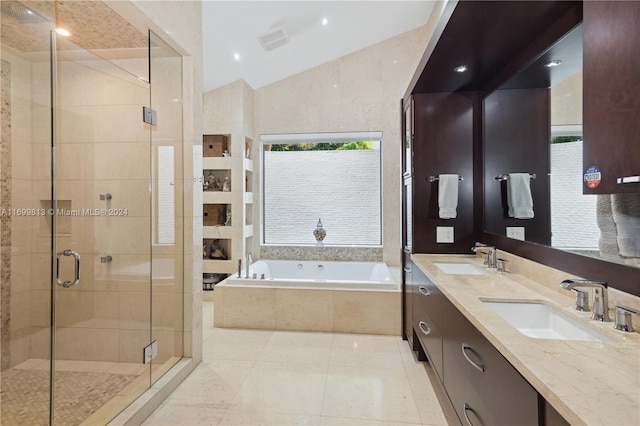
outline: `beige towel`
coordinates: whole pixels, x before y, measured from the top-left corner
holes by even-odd
[[[457,217],[458,191],[459,179],[459,175],[455,174],[441,174],[439,177],[438,198],[439,204],[439,217],[442,219],[451,219]]]
[[[617,229],[617,240],[620,251],[620,255],[627,257],[640,257],[640,193],[632,194],[615,194],[611,195],[612,213]]]
[[[617,239],[617,230],[615,222],[613,218],[610,194],[599,194],[597,197],[596,220],[600,231],[599,246],[600,255],[619,255],[619,249]]]
[[[531,177],[529,173],[512,173],[508,175],[507,186],[507,193],[508,213],[509,217],[520,219],[530,219],[534,218],[533,203],[530,185],[530,181]]]

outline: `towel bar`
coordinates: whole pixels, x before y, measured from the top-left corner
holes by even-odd
[[[504,181],[508,180],[509,175],[507,174],[502,174],[495,177],[496,182],[497,181]],[[531,179],[536,179],[537,175],[535,174],[530,174]]]
[[[439,180],[439,177],[434,176],[430,176],[426,179],[430,182],[434,182]],[[465,180],[464,179],[463,176],[459,176],[458,180],[461,181]]]

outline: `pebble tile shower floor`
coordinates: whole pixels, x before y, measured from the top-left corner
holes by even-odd
[[[55,388],[56,407],[54,425],[72,426],[79,425],[94,412],[115,396],[124,388],[136,379],[136,375],[130,375],[77,371],[57,371],[55,379]],[[2,372],[2,425],[39,425],[48,423],[49,391],[49,370],[12,368]]]

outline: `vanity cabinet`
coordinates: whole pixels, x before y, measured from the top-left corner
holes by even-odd
[[[402,302],[404,307],[403,312],[403,334],[405,339],[409,341],[409,344],[413,351],[414,347],[413,319],[413,283],[412,274],[415,267],[410,258],[410,250],[405,249],[403,256],[404,257],[403,264],[403,298]]]
[[[485,425],[526,425],[561,424],[554,422],[546,423],[545,418],[561,418],[538,394],[535,390],[482,334],[449,300],[417,265],[409,259],[411,267],[411,310],[412,320],[410,325],[405,315],[405,326],[408,334],[414,335],[416,340],[412,344],[412,349],[424,352],[442,384],[462,424]],[[543,403],[539,412],[539,401]]]
[[[444,377],[444,386],[458,416],[463,424],[469,423],[475,425],[539,425],[538,410],[538,393],[479,331],[447,300],[442,305],[444,322],[441,327],[443,339]]]
[[[598,168],[601,174],[601,181],[597,187],[590,188],[584,183],[583,188],[585,194],[633,193],[640,192],[640,182],[621,184],[617,183],[618,178],[633,176],[640,176],[640,119],[640,56],[638,52],[638,41],[640,37],[640,1],[585,1],[583,6],[584,26],[584,72],[583,77],[584,97],[583,126],[584,143],[583,164],[584,171],[593,166]]]
[[[447,300],[433,283],[418,267],[414,265],[412,273],[412,279],[413,307],[412,311],[413,319],[413,328],[420,344],[426,354],[429,361],[441,381],[443,380],[443,355],[442,344],[443,340],[439,328],[442,322],[442,310],[441,312],[442,301]],[[414,349],[418,346],[414,343]]]

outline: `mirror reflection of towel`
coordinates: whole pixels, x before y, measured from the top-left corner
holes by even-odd
[[[617,240],[620,252],[620,255],[627,257],[640,257],[640,194],[611,194],[611,209],[618,233]]]
[[[597,197],[597,207],[596,214],[597,224],[600,230],[599,249],[601,256],[610,255],[618,256],[619,250],[617,239],[617,228],[612,214],[611,195],[609,194],[599,194]]]
[[[442,219],[451,219],[457,217],[458,191],[459,179],[459,175],[455,174],[441,174],[439,177],[438,198],[439,210],[439,217]]]
[[[529,173],[512,173],[508,175],[507,186],[507,193],[508,213],[509,217],[520,219],[530,219],[534,218],[533,203],[530,185],[530,181],[531,177]]]

